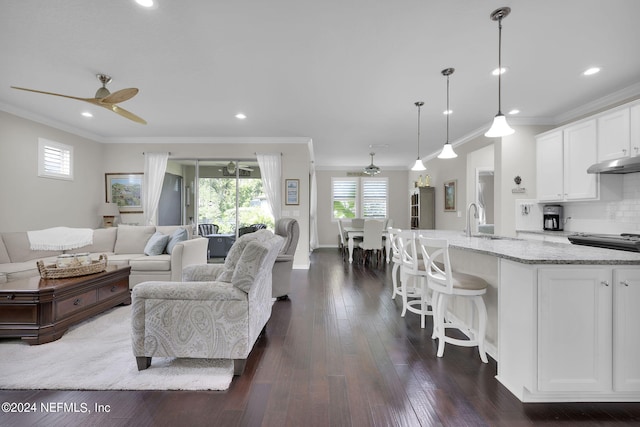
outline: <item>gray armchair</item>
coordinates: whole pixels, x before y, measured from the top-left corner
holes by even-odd
[[[297,246],[299,238],[299,226],[297,220],[290,218],[280,218],[275,225],[275,234],[279,235],[285,238],[285,242],[276,259],[273,269],[273,297],[283,300],[288,298],[288,294],[290,290],[291,274],[293,264],[294,256]]]

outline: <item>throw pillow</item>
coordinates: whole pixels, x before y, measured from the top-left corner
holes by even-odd
[[[251,241],[256,240],[260,242],[266,241],[274,235],[270,230],[260,230],[256,232],[243,235],[238,238],[229,251],[225,260],[224,266],[224,270],[217,278],[218,281],[231,282],[234,271],[235,271],[236,265],[240,258],[247,244]]]
[[[160,255],[163,253],[166,247],[171,236],[157,232],[151,236],[146,245],[144,250],[144,254],[149,256]]]
[[[173,233],[170,237],[166,247],[166,253],[171,254],[173,249],[176,244],[182,241],[186,241],[188,238],[188,231],[184,228],[179,228],[173,232]]]

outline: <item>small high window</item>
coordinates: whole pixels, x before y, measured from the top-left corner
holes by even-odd
[[[49,140],[43,138],[39,138],[38,143],[38,176],[43,177],[69,180],[73,180],[73,147],[68,145]]]

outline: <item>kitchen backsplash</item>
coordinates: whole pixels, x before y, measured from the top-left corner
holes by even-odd
[[[616,234],[625,232],[640,233],[640,173],[630,173],[622,176],[622,199],[606,201],[560,203],[564,206],[565,231]],[[542,230],[542,208],[545,203],[539,203],[535,200],[529,199],[518,199],[516,203],[516,230]]]

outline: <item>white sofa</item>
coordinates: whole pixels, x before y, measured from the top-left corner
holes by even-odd
[[[104,252],[107,256],[109,265],[127,265],[131,266],[130,288],[143,281],[175,281],[181,279],[183,267],[194,264],[206,264],[208,240],[200,237],[192,238],[189,227],[173,226],[135,226],[122,225],[112,228],[97,229],[93,231],[93,244],[72,250],[62,251],[39,251],[31,250],[27,232],[10,232],[0,233],[0,284],[23,278],[39,275],[36,262],[43,259],[45,265],[55,263],[57,256],[63,253],[75,253],[90,252],[94,260]],[[172,235],[178,228],[186,228],[188,239],[178,243],[172,248],[172,253],[148,256],[144,254],[145,246],[153,234],[157,231],[163,234]]]

